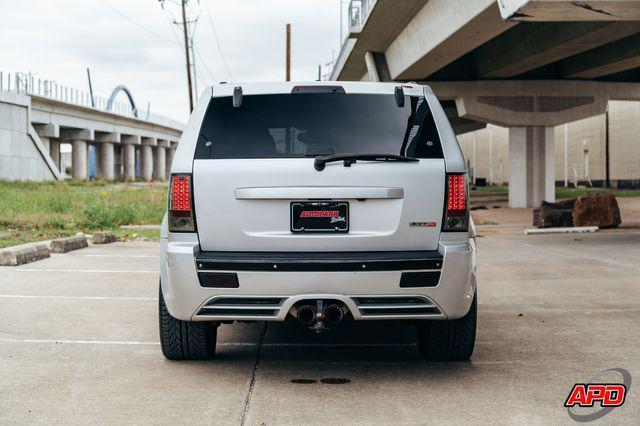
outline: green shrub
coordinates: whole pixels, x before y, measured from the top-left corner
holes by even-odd
[[[116,228],[121,225],[132,224],[136,218],[135,205],[120,204],[115,206],[110,206],[102,201],[97,203],[87,205],[83,210],[84,220],[81,224],[88,229],[107,229]]]

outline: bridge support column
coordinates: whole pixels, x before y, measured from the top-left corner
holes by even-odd
[[[162,146],[158,146],[154,148],[153,179],[160,181],[165,181],[166,161],[166,148]]]
[[[554,128],[550,126],[528,126],[524,127],[509,127],[509,207],[515,208],[536,207],[540,205],[542,201],[555,202]]]
[[[50,140],[49,152],[52,159],[54,163],[60,172],[60,142],[57,140]]]
[[[165,175],[168,179],[170,177],[171,169],[172,162],[176,151],[175,143],[172,143],[166,152],[166,168]]]
[[[148,145],[142,145],[140,148],[140,162],[141,174],[144,180],[148,181],[152,180],[153,176],[153,158],[152,147]]]
[[[104,142],[98,145],[99,151],[99,169],[100,173],[99,177],[106,180],[114,180],[115,175],[114,152],[114,146],[112,143]]]
[[[71,140],[72,148],[72,179],[88,179],[88,155],[87,142],[83,140]]]
[[[155,180],[163,181],[166,180],[166,153],[170,146],[170,142],[167,140],[161,140],[157,140],[157,144],[154,148],[154,160],[153,175]]]
[[[126,144],[123,146],[124,166],[124,181],[131,181],[135,180],[136,169],[135,152],[135,146],[131,144]]]
[[[441,100],[451,99],[455,101],[456,111],[460,118],[495,124],[509,128],[509,207],[538,207],[542,201],[554,202],[555,198],[554,126],[605,113],[608,99],[619,90],[627,91],[614,96],[623,99],[635,99],[638,95],[631,86],[603,86],[599,82],[559,81],[508,81],[486,80],[473,82],[434,82],[431,87]]]
[[[114,163],[115,167],[114,180],[123,180],[123,150],[121,145],[114,145],[114,152],[115,158]]]

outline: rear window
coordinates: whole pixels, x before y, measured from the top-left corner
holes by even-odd
[[[233,108],[231,97],[213,98],[207,109],[196,148],[195,159],[283,158],[297,158],[336,154],[396,154],[419,158],[442,158],[442,150],[436,127],[430,110],[424,98],[405,96],[404,106],[399,108],[393,95],[328,93],[297,93],[299,94],[244,95],[240,108]]]

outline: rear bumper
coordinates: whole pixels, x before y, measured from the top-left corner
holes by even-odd
[[[453,319],[466,315],[475,292],[475,249],[473,241],[441,242],[438,251],[317,253],[260,253],[200,252],[198,242],[161,239],[161,266],[163,294],[169,310],[174,317],[184,320],[258,320],[283,321],[294,304],[305,299],[342,300],[356,320],[383,319]],[[205,274],[233,275],[237,277],[237,288],[204,287],[200,281]],[[416,273],[439,274],[429,287],[415,287],[415,278],[408,288],[399,286],[404,276],[422,277]]]

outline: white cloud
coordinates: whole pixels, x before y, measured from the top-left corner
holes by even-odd
[[[124,84],[131,89],[138,103],[144,108],[149,100],[153,112],[184,121],[188,115],[184,54],[177,42],[167,42],[147,32],[121,16],[104,3],[110,5],[146,29],[171,41],[175,39],[168,16],[157,0],[25,0],[17,2],[3,1],[0,17],[0,72],[32,72],[41,78],[52,79],[62,84],[87,91],[86,66],[91,69],[95,93],[106,97],[117,84]],[[217,48],[207,13],[210,9],[228,66],[237,81],[284,80],[285,23],[292,23],[292,79],[309,81],[316,78],[318,64],[328,62],[339,49],[339,7],[341,0],[199,0],[190,0],[190,7],[193,17],[201,10],[194,44],[201,55],[196,55],[199,89],[213,82],[206,68],[219,81],[230,81]],[[168,0],[166,8],[178,17],[179,7]]]

